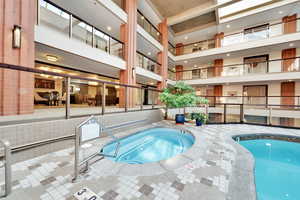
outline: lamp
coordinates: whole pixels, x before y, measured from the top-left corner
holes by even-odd
[[[13,42],[12,47],[15,48],[21,48],[21,27],[17,25],[14,25],[13,32]]]

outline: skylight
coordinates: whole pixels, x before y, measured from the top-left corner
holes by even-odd
[[[219,9],[219,16],[222,17],[235,13],[251,8],[261,5],[265,3],[271,2],[273,0],[243,0],[238,2],[237,2],[227,6],[220,8]],[[228,2],[228,0],[218,0],[218,3],[221,3]]]

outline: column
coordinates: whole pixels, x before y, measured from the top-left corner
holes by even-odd
[[[127,64],[126,70],[121,70],[120,73],[120,83],[125,84],[132,85],[136,85],[136,76],[135,72],[136,60],[137,33],[136,34],[137,24],[137,0],[124,0],[125,7],[125,11],[126,11],[128,16],[127,23],[128,24],[125,24],[121,25],[121,39],[124,43],[124,58]],[[133,107],[135,103],[134,102],[134,91],[136,90],[128,89],[127,98],[127,106],[129,107]],[[125,92],[124,88],[120,87],[119,103],[122,108],[125,104]]]
[[[179,81],[183,79],[183,71],[182,73],[183,69],[183,66],[181,65],[177,65],[176,67],[175,65],[176,73],[176,81]]]
[[[215,48],[219,48],[222,47],[222,43],[224,38],[224,33],[222,32],[220,33],[219,33],[214,36],[215,44]]]
[[[282,22],[284,23],[283,26],[283,32],[284,34],[295,33],[297,30],[297,14],[293,14],[295,15],[287,16],[286,16],[282,18]]]
[[[164,19],[159,25],[158,27],[161,34],[161,43],[163,47],[163,50],[159,53],[158,54],[158,61],[161,65],[160,73],[162,78],[162,81],[158,83],[158,89],[163,89],[167,87],[168,69],[168,30],[167,19]]]
[[[0,3],[0,56],[0,63],[19,65],[31,68],[34,68],[34,52],[35,48],[34,43],[34,38],[35,10],[35,1],[13,0],[1,0]],[[0,115],[11,115],[32,113],[34,109],[34,100],[33,96],[34,88],[34,78],[33,74],[25,72],[21,72],[5,69],[0,69]],[[12,48],[13,33],[12,33],[15,24],[21,27],[21,48]]]
[[[214,71],[214,77],[218,77],[222,75],[223,69],[223,59],[218,59],[214,60],[214,68],[213,73]]]

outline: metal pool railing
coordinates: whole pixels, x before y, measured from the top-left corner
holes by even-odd
[[[5,169],[5,183],[4,187],[5,191],[3,195],[1,196],[0,197],[4,197],[8,196],[11,192],[12,185],[11,172],[11,149],[9,141],[5,140],[0,140],[0,145],[2,145],[4,149],[4,153],[3,166]],[[1,165],[0,167],[2,167]]]

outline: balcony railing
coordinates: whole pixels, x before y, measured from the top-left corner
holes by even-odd
[[[137,52],[136,56],[137,56],[138,67],[145,69],[152,72],[160,75],[161,69],[161,64],[154,60],[148,57],[142,53],[141,52]]]
[[[217,104],[243,104],[254,105],[258,104],[267,106],[268,104],[272,105],[276,104],[277,105],[282,105],[283,107],[287,105],[293,105],[300,106],[300,96],[199,96],[209,100],[209,104],[210,106],[214,106]]]
[[[39,25],[48,27],[57,31],[64,35],[68,36],[70,39],[79,41],[93,48],[96,48],[123,59],[123,53],[124,43],[100,30],[92,25],[69,12],[63,9],[51,2],[47,0],[38,0],[39,5],[38,8],[38,17],[37,24]]]
[[[184,112],[181,110],[184,110],[186,115],[191,113],[200,112],[208,114],[208,124],[242,124],[240,123],[247,124],[273,126],[291,128],[300,128],[300,106],[296,105],[265,104],[254,104],[222,103],[218,103],[213,107],[201,106],[187,107],[184,109],[168,109],[167,116],[168,119],[174,119],[176,114]]]
[[[154,38],[159,42],[161,42],[161,34],[159,30],[138,10],[137,17],[137,23]]]
[[[170,53],[173,53],[171,54],[175,56],[176,54],[176,50],[174,46],[169,42],[168,43],[168,49]]]
[[[22,72],[24,76],[34,81],[34,77],[39,76],[45,77],[45,80],[53,80],[56,84],[61,86],[51,90],[47,86],[42,92],[38,89],[43,87],[32,86],[33,91],[29,89],[25,91],[24,96],[28,97],[28,108],[34,107],[31,114],[26,114],[26,118],[22,115],[0,116],[0,124],[16,122],[24,123],[28,122],[44,120],[52,120],[93,115],[102,115],[110,113],[116,113],[156,109],[162,107],[157,99],[161,91],[155,88],[145,88],[141,86],[123,84],[114,82],[106,81],[95,78],[88,78],[67,73],[61,73],[14,65],[0,63],[0,69],[6,69],[14,73]],[[127,96],[132,95],[131,101],[129,103]],[[18,93],[16,92],[12,98],[17,98]],[[41,92],[50,94],[41,96]],[[30,100],[32,100],[32,105],[30,104]]]
[[[300,57],[295,57],[293,58],[281,59],[271,60],[264,62],[246,63],[242,64],[238,64],[219,66],[214,66],[202,68],[188,70],[178,71],[176,72],[177,76],[175,76],[181,80],[204,79],[219,77],[243,76],[250,75],[267,74],[283,72],[300,72]]]
[[[176,81],[176,73],[172,70],[168,68],[168,79],[175,81]]]
[[[181,55],[188,54],[200,51],[228,46],[240,43],[252,41],[265,39],[291,33],[300,32],[300,18],[286,22],[282,22],[271,24],[263,25],[256,28],[250,28],[243,31],[230,34],[224,36],[224,38],[219,41],[212,39],[205,40],[179,46],[176,47],[169,51],[177,53],[175,55]],[[292,24],[293,28],[285,27]]]

